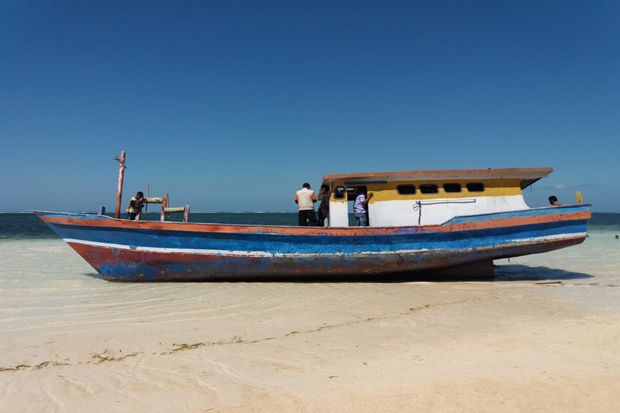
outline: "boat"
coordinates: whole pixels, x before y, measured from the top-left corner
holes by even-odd
[[[329,215],[324,227],[252,225],[158,221],[133,221],[96,214],[33,211],[105,279],[123,281],[201,281],[263,279],[268,280],[310,277],[333,278],[367,276],[379,280],[392,274],[415,274],[465,269],[471,275],[489,276],[493,269],[493,260],[546,252],[582,243],[587,236],[587,223],[591,216],[591,206],[580,202],[570,205],[530,208],[524,200],[523,190],[554,171],[548,167],[452,170],[431,170],[325,175],[321,183],[329,186]],[[368,226],[357,227],[350,224],[349,204],[361,190],[374,193],[368,204]]]

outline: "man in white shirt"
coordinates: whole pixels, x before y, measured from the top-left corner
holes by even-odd
[[[297,191],[294,200],[298,205],[298,218],[300,226],[309,226],[307,225],[316,226],[317,224],[317,219],[314,210],[314,204],[317,200],[316,194],[312,191],[309,183],[304,183],[301,189]]]

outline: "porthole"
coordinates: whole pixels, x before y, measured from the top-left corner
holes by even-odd
[[[402,195],[407,195],[414,194],[416,193],[416,189],[415,185],[398,185],[397,188],[398,193]]]
[[[435,184],[421,184],[419,187],[421,193],[428,194],[433,194],[438,193],[438,186]]]
[[[467,183],[467,185],[466,185],[469,192],[483,192],[484,190],[484,184],[479,182],[475,182],[473,183]]]
[[[445,183],[447,184],[443,184],[444,191],[447,193],[456,193],[461,192],[461,184],[457,183]]]

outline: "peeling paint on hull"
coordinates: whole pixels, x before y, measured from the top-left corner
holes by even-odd
[[[250,279],[270,279],[305,276],[335,277],[435,270],[477,262],[543,252],[581,243],[585,239],[590,211],[588,204],[556,208],[545,208],[456,218],[442,225],[415,227],[355,228],[332,228],[170,223],[124,221],[96,215],[42,212],[35,213],[106,279],[129,281],[204,281]]]

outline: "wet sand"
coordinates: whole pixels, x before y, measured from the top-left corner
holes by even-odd
[[[495,281],[421,281],[382,283],[217,283],[133,284],[111,283],[95,277],[92,269],[59,240],[2,241],[0,252],[0,412],[126,412],[307,411],[568,412],[620,412],[620,242],[607,232],[596,232],[581,246],[542,255],[500,261]]]

